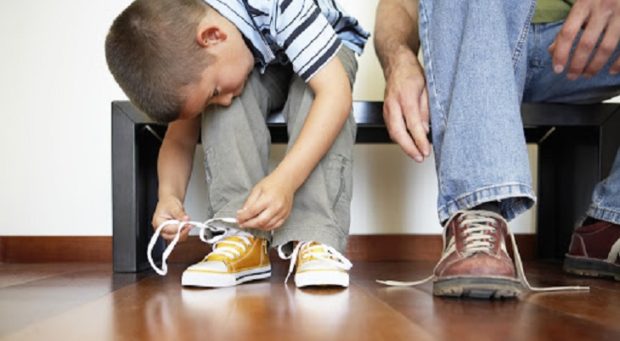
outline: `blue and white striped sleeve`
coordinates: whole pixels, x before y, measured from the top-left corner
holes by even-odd
[[[272,28],[272,33],[292,64],[294,70],[303,80],[307,82],[336,55],[342,43],[331,25],[313,0],[279,0],[277,6]]]

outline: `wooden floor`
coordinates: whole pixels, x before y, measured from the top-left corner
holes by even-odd
[[[192,340],[415,340],[434,339],[457,340],[620,340],[620,283],[606,280],[584,279],[563,274],[558,263],[532,262],[526,264],[530,281],[536,285],[591,285],[591,293],[529,294],[517,300],[488,301],[434,298],[429,284],[416,288],[388,288],[375,283],[376,278],[416,279],[429,275],[434,264],[427,262],[355,263],[349,290],[299,290],[291,283],[284,285],[285,263],[274,264],[274,275],[271,280],[222,289],[185,289],[180,286],[181,265],[174,265],[167,278],[152,274],[113,274],[110,264],[0,264],[0,340]]]

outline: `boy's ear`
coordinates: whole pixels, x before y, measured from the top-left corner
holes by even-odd
[[[210,47],[219,44],[227,39],[227,35],[220,27],[212,25],[199,26],[198,29],[196,39],[198,44],[203,47]]]

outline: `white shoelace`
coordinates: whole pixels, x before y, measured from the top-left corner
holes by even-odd
[[[453,215],[451,219],[444,225],[443,244],[445,246],[446,231],[446,227],[450,225],[452,219],[458,215],[458,213],[463,213],[464,218],[460,224],[464,226],[465,242],[465,251],[466,257],[478,252],[490,252],[496,240],[484,232],[495,232],[495,228],[488,225],[496,219],[504,220],[501,216],[490,212],[482,211],[461,211]],[[511,240],[517,273],[519,279],[522,285],[530,291],[535,292],[579,291],[589,291],[590,287],[580,286],[568,286],[536,287],[532,286],[527,280],[514,234],[510,231],[508,231]],[[402,287],[407,286],[415,286],[423,284],[436,279],[435,270],[432,275],[419,281],[405,282],[390,280],[377,280],[377,282],[385,285]],[[448,245],[437,264],[439,264],[456,249],[455,237],[451,236]],[[506,251],[503,245],[502,249]]]
[[[236,233],[228,235],[225,239],[213,243],[213,251],[208,255],[221,255],[225,257],[230,260],[233,260],[241,256],[247,249],[251,244],[251,240],[250,240],[253,236],[249,233],[242,231],[237,231]],[[234,237],[239,238],[242,242],[235,241],[227,237]],[[221,238],[219,235],[217,238]]]
[[[325,261],[336,268],[347,271],[352,268],[352,263],[338,251],[331,247],[323,244],[317,243],[317,245],[309,245],[314,242],[298,242],[291,254],[287,256],[282,249],[284,245],[280,245],[278,248],[278,254],[280,258],[285,260],[290,259],[289,270],[284,282],[286,284],[296,265],[299,252],[302,251],[301,258],[306,259],[312,257],[322,261]]]
[[[180,238],[181,232],[186,228],[200,228],[200,238],[204,243],[215,244],[221,240],[230,236],[246,233],[234,228],[220,227],[212,224],[218,222],[229,224],[235,224],[237,223],[235,218],[214,218],[204,222],[169,220],[164,222],[158,226],[155,232],[149,242],[147,249],[147,257],[151,266],[158,274],[163,276],[167,274],[167,260]],[[178,229],[173,239],[165,249],[162,255],[162,267],[160,268],[156,265],[152,257],[152,251],[162,230],[169,225],[179,225]],[[206,230],[219,234],[209,239],[206,238]],[[230,254],[230,250],[223,250],[222,253],[226,252]]]
[[[616,259],[620,258],[620,239],[618,239],[612,246],[609,253],[607,260],[610,264],[611,262],[612,264],[616,262]]]

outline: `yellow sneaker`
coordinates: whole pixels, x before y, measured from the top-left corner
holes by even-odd
[[[285,284],[296,265],[294,280],[297,287],[316,286],[332,286],[349,287],[349,278],[348,271],[352,266],[351,262],[340,253],[331,247],[317,242],[298,242],[291,255],[285,255],[282,251],[282,247],[277,249],[281,258],[291,260],[288,274],[285,280]]]
[[[267,241],[261,238],[257,238],[246,232],[239,231],[234,234],[226,237],[213,244],[213,251],[210,253],[200,262],[190,266],[182,273],[182,286],[215,287],[225,287],[232,286],[246,282],[270,277],[271,273],[271,268],[267,248]]]

